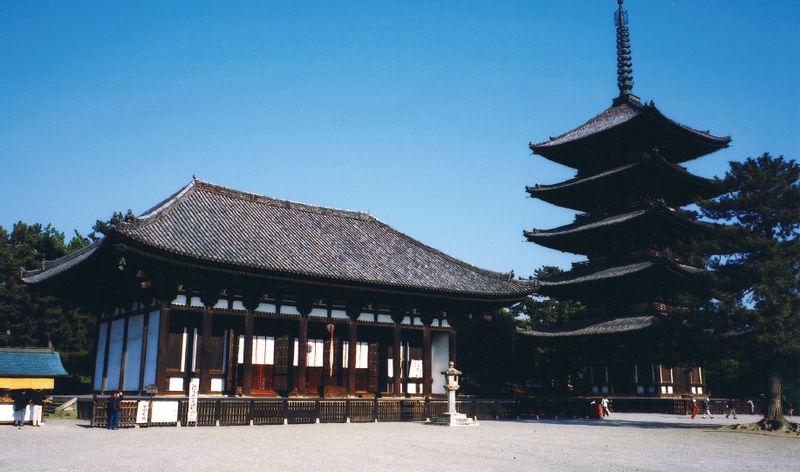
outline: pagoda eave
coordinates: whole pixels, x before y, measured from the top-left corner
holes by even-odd
[[[715,197],[727,191],[720,181],[699,177],[672,163],[657,154],[648,154],[640,160],[587,176],[578,177],[558,184],[527,186],[526,191],[533,197],[555,205],[587,212],[594,210],[597,205],[611,201],[621,201],[632,193],[663,199],[673,206],[682,206],[692,202],[699,198],[706,199]]]
[[[591,254],[599,250],[607,250],[612,246],[653,243],[668,238],[692,236],[711,236],[716,233],[716,226],[697,221],[672,208],[660,206],[637,210],[587,222],[579,222],[549,230],[535,230],[522,232],[528,241],[556,250],[578,254]]]
[[[595,319],[572,320],[554,326],[542,327],[526,330],[518,330],[518,334],[539,338],[571,338],[639,332],[653,327],[657,320],[659,315],[640,315],[638,316],[625,316]]]
[[[578,169],[590,169],[598,167],[598,162],[608,162],[602,156],[615,156],[618,164],[629,162],[641,151],[649,151],[657,147],[673,163],[685,162],[729,146],[730,137],[720,137],[685,126],[666,117],[653,104],[641,106],[626,103],[613,106],[574,130],[539,144],[529,144],[530,148],[533,152],[559,164]]]

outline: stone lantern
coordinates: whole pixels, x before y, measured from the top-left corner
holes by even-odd
[[[431,423],[435,425],[448,426],[478,426],[477,422],[462,413],[458,413],[456,409],[456,392],[460,387],[459,382],[462,372],[454,368],[454,362],[450,360],[448,369],[441,372],[445,377],[445,382],[444,387],[447,391],[448,395],[448,411],[436,417]]]

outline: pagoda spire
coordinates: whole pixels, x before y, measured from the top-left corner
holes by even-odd
[[[633,73],[628,24],[628,16],[627,11],[623,7],[623,0],[618,0],[618,9],[615,13],[616,39],[617,49],[617,73],[618,77],[617,81],[620,92],[619,98],[615,100],[615,105],[621,102],[628,102],[632,101],[639,102],[638,98],[632,92],[634,80],[633,79]]]

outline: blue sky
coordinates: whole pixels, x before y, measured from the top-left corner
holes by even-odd
[[[339,2],[26,2],[0,1],[0,225],[8,227],[16,221],[53,223],[59,230],[87,232],[94,220],[131,207],[138,214],[184,185],[193,177],[269,196],[334,207],[368,211],[386,223],[452,255],[486,268],[526,275],[545,263],[565,266],[581,257],[534,246],[522,238],[522,229],[554,227],[572,221],[573,212],[526,198],[525,184],[558,182],[572,176],[571,170],[531,155],[526,145],[569,130],[606,108],[617,92],[612,0],[506,2],[426,1]],[[795,30],[800,17],[800,1],[654,1],[628,0],[636,93],[679,122],[733,138],[732,147],[687,165],[691,171],[709,177],[723,173],[729,162],[768,151],[796,159],[800,153],[800,40]]]

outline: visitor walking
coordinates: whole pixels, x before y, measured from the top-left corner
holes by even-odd
[[[120,416],[121,410],[122,392],[117,391],[109,398],[107,407],[108,415],[108,430],[115,430],[119,428]]]
[[[755,409],[755,405],[752,399],[748,399],[747,401],[747,405],[749,412],[751,415],[755,415],[756,414]]]
[[[608,396],[604,396],[601,401],[603,416],[610,416],[609,413],[609,401],[607,397]]]
[[[24,390],[19,392],[14,396],[13,401],[13,424],[19,428],[17,429],[21,429],[24,424],[26,408],[27,408],[29,401],[29,396],[28,391]]]
[[[789,418],[793,417],[794,409],[792,404],[788,399],[787,401],[787,416],[791,417]]]
[[[735,409],[734,400],[731,398],[726,401],[726,418],[729,418],[732,414],[734,419],[738,419],[736,413]]]
[[[698,409],[696,400],[693,396],[691,399],[691,420],[695,420],[697,415],[697,409]]]
[[[703,420],[707,417],[711,418],[712,419],[714,418],[711,413],[710,408],[710,398],[706,397],[702,402],[702,406],[704,411],[703,416]]]

